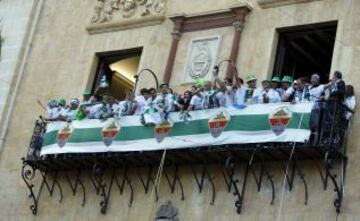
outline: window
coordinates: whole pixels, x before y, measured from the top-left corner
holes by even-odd
[[[102,78],[105,76],[106,79],[109,84],[109,92],[111,96],[122,101],[125,97],[126,91],[130,90],[132,91],[134,87],[135,79],[134,77],[137,73],[142,51],[142,48],[136,48],[127,50],[110,52],[98,53],[99,62],[98,65],[93,84],[92,91],[94,92],[100,83]]]
[[[273,75],[281,75],[279,76],[290,75],[295,79],[299,77],[305,77],[310,78],[312,74],[317,73],[319,74],[323,83],[328,81],[336,35],[337,25],[337,21],[331,22],[307,25],[277,29],[279,35],[279,39],[275,61]]]

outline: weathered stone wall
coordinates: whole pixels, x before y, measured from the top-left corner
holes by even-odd
[[[34,5],[32,0],[27,1],[17,0],[4,0],[0,2],[0,24],[1,46],[0,50],[1,54],[0,61],[0,122],[3,122],[9,103],[10,96],[13,92],[16,79],[19,73],[20,66],[24,52],[26,47],[25,43],[28,32],[28,27],[31,20],[32,10]],[[2,131],[2,127],[0,127],[0,131]]]
[[[32,45],[32,49],[26,64],[25,70],[5,145],[0,156],[0,175],[3,179],[0,183],[0,220],[151,220],[157,208],[170,198],[178,208],[181,220],[274,220],[278,218],[283,180],[283,173],[279,164],[271,165],[270,172],[274,177],[277,193],[274,206],[269,205],[271,195],[270,186],[267,182],[260,193],[256,191],[254,180],[250,178],[247,188],[243,212],[240,216],[235,213],[233,194],[227,193],[220,171],[216,167],[212,173],[216,181],[216,199],[214,207],[209,205],[211,196],[210,185],[206,184],[203,194],[199,194],[189,168],[181,169],[181,175],[185,191],[185,202],[181,201],[178,187],[175,194],[171,194],[164,177],[160,186],[160,198],[158,203],[154,203],[150,196],[143,194],[142,186],[135,176],[135,201],[131,208],[127,208],[128,188],[122,198],[114,191],[106,217],[99,213],[99,197],[92,192],[87,191],[87,202],[84,208],[81,207],[81,194],[72,197],[68,188],[63,189],[65,197],[62,204],[57,203],[57,194],[51,199],[45,191],[39,205],[39,214],[35,218],[30,211],[27,190],[20,177],[20,158],[26,152],[35,119],[43,110],[37,104],[37,99],[44,103],[50,98],[55,97],[70,98],[80,94],[86,86],[90,84],[96,52],[111,51],[139,47],[144,48],[139,68],[152,68],[162,80],[171,41],[172,22],[167,19],[160,25],[100,34],[89,35],[85,28],[89,25],[93,12],[94,1],[72,0],[45,0]],[[237,63],[241,75],[254,72],[260,79],[268,77],[272,70],[277,40],[275,28],[335,20],[339,21],[332,65],[332,70],[343,70],[345,81],[353,84],[357,92],[360,88],[356,82],[360,79],[360,22],[358,18],[360,9],[360,0],[323,0],[300,4],[293,4],[265,9],[259,7],[256,0],[248,0],[253,8],[247,19],[242,35],[239,56]],[[313,165],[305,163],[305,175],[308,182],[309,192],[309,203],[305,207],[302,184],[297,177],[294,190],[290,193],[286,188],[281,213],[281,220],[335,220],[335,213],[332,203],[335,195],[331,187],[324,192],[319,176]],[[360,213],[359,193],[358,189],[360,178],[358,171],[360,153],[356,145],[360,143],[360,137],[356,136],[356,132],[360,127],[359,118],[355,116],[348,146],[349,161],[343,210],[339,220],[357,220]],[[166,16],[178,13],[196,13],[222,9],[244,1],[228,0],[219,1],[213,0],[206,1],[200,0],[173,0],[167,5]],[[181,60],[176,60],[171,85],[179,88],[177,83],[182,74]],[[231,45],[232,37],[226,34],[229,30],[225,28],[224,46]],[[186,55],[186,41],[180,43],[178,54]],[[24,1],[7,1],[1,0],[0,5],[5,4],[8,8],[11,2],[28,2]],[[152,85],[151,78],[143,78],[144,86]],[[226,58],[227,54],[222,48],[219,58]],[[200,36],[210,31],[194,33],[194,36]],[[92,188],[90,182],[86,182],[87,189]]]

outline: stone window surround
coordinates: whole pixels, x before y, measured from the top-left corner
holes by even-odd
[[[244,25],[246,16],[253,8],[247,4],[239,4],[233,6],[228,9],[195,14],[190,15],[182,14],[178,14],[170,17],[170,19],[174,24],[172,35],[173,37],[164,74],[163,78],[163,82],[169,83],[171,78],[173,68],[177,51],[178,44],[180,40],[182,33],[213,29],[217,28],[233,26],[234,28],[234,36],[230,56],[230,60],[235,61],[237,60],[238,53],[241,35]],[[226,77],[231,77],[233,68],[229,63],[226,73]]]
[[[263,9],[277,7],[286,5],[295,4],[305,3],[317,1],[321,1],[319,0],[257,0],[257,2],[261,8],[265,8]]]

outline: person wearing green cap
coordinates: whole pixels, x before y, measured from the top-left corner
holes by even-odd
[[[78,98],[72,98],[70,102],[70,106],[67,110],[66,115],[66,119],[69,123],[70,122],[76,119],[76,115],[80,102]]]
[[[90,103],[91,93],[92,95],[91,90],[91,89],[86,88],[83,93],[83,102],[85,105]]]
[[[262,81],[262,90],[260,98],[260,103],[277,103],[281,101],[281,97],[280,96],[270,85],[270,81],[266,80]]]
[[[58,100],[52,99],[48,102],[48,117],[44,119],[47,121],[65,121],[66,119],[66,114],[67,110],[66,105],[66,100],[62,98]]]
[[[48,102],[47,106],[48,112],[47,118],[44,119],[47,121],[54,121],[58,120],[58,119],[60,115],[58,107],[58,101],[55,99],[50,99]]]
[[[278,92],[279,95],[282,96],[284,92],[285,91],[281,88],[283,87],[279,87],[280,85],[281,80],[280,77],[276,76],[274,76],[271,81],[271,88],[277,92]]]
[[[249,75],[246,77],[247,89],[246,87],[245,102],[247,103],[254,104],[259,103],[259,101],[261,94],[261,90],[256,87],[257,77],[256,79],[255,75]]]
[[[282,87],[284,91],[283,95],[282,96],[282,101],[285,102],[291,102],[293,100],[294,96],[294,88],[292,86],[293,81],[292,77],[288,76],[284,76],[281,82],[282,83]]]
[[[60,119],[58,120],[65,121],[67,120],[67,114],[68,108],[66,104],[66,100],[64,98],[60,98],[62,99],[59,99],[58,104],[58,110],[60,114]]]
[[[60,107],[65,107],[66,105],[66,100],[64,98],[60,98],[62,99],[59,99],[58,104]]]

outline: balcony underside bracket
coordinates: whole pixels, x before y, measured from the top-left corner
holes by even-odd
[[[74,195],[75,197],[79,184],[81,188],[83,193],[82,207],[84,207],[86,202],[86,192],[84,184],[81,177],[82,173],[82,170],[80,169],[79,168],[75,175],[75,181],[74,183],[72,182],[70,177],[68,173],[66,172],[65,171],[65,176],[68,183],[73,193],[73,197]]]
[[[170,167],[169,165],[168,168],[164,168],[164,172],[167,182],[168,183],[171,190],[171,193],[174,193],[176,185],[176,183],[178,183],[181,191],[181,200],[185,200],[183,185],[180,178],[179,173],[179,167],[178,165],[174,165],[173,168],[173,176],[171,180],[170,178],[167,171]]]
[[[340,154],[335,155],[335,157],[331,157],[331,151],[327,151],[325,155],[324,161],[325,165],[326,173],[326,180],[328,176],[329,177],[334,186],[334,190],[337,194],[335,199],[334,201],[334,205],[337,214],[340,214],[344,195],[345,183],[347,164],[348,158],[344,155],[340,153]],[[335,165],[337,162],[341,162],[340,169],[340,176],[339,176],[332,170],[335,170]]]
[[[202,165],[201,173],[202,174],[198,175],[194,166],[191,166],[192,173],[198,187],[199,191],[199,193],[203,193],[202,192],[204,185],[205,178],[208,178],[209,181],[212,189],[212,198],[210,204],[210,205],[214,205],[216,195],[216,191],[214,181],[211,175],[207,169],[205,165]]]
[[[145,194],[147,194],[149,192],[150,188],[150,184],[152,184],[154,189],[155,197],[155,202],[157,202],[159,197],[158,196],[158,192],[157,187],[155,183],[155,178],[153,176],[153,168],[152,166],[148,166],[147,165],[148,169],[146,180],[144,179],[142,175],[139,167],[137,167],[137,173],[141,182],[141,183],[144,188]]]

